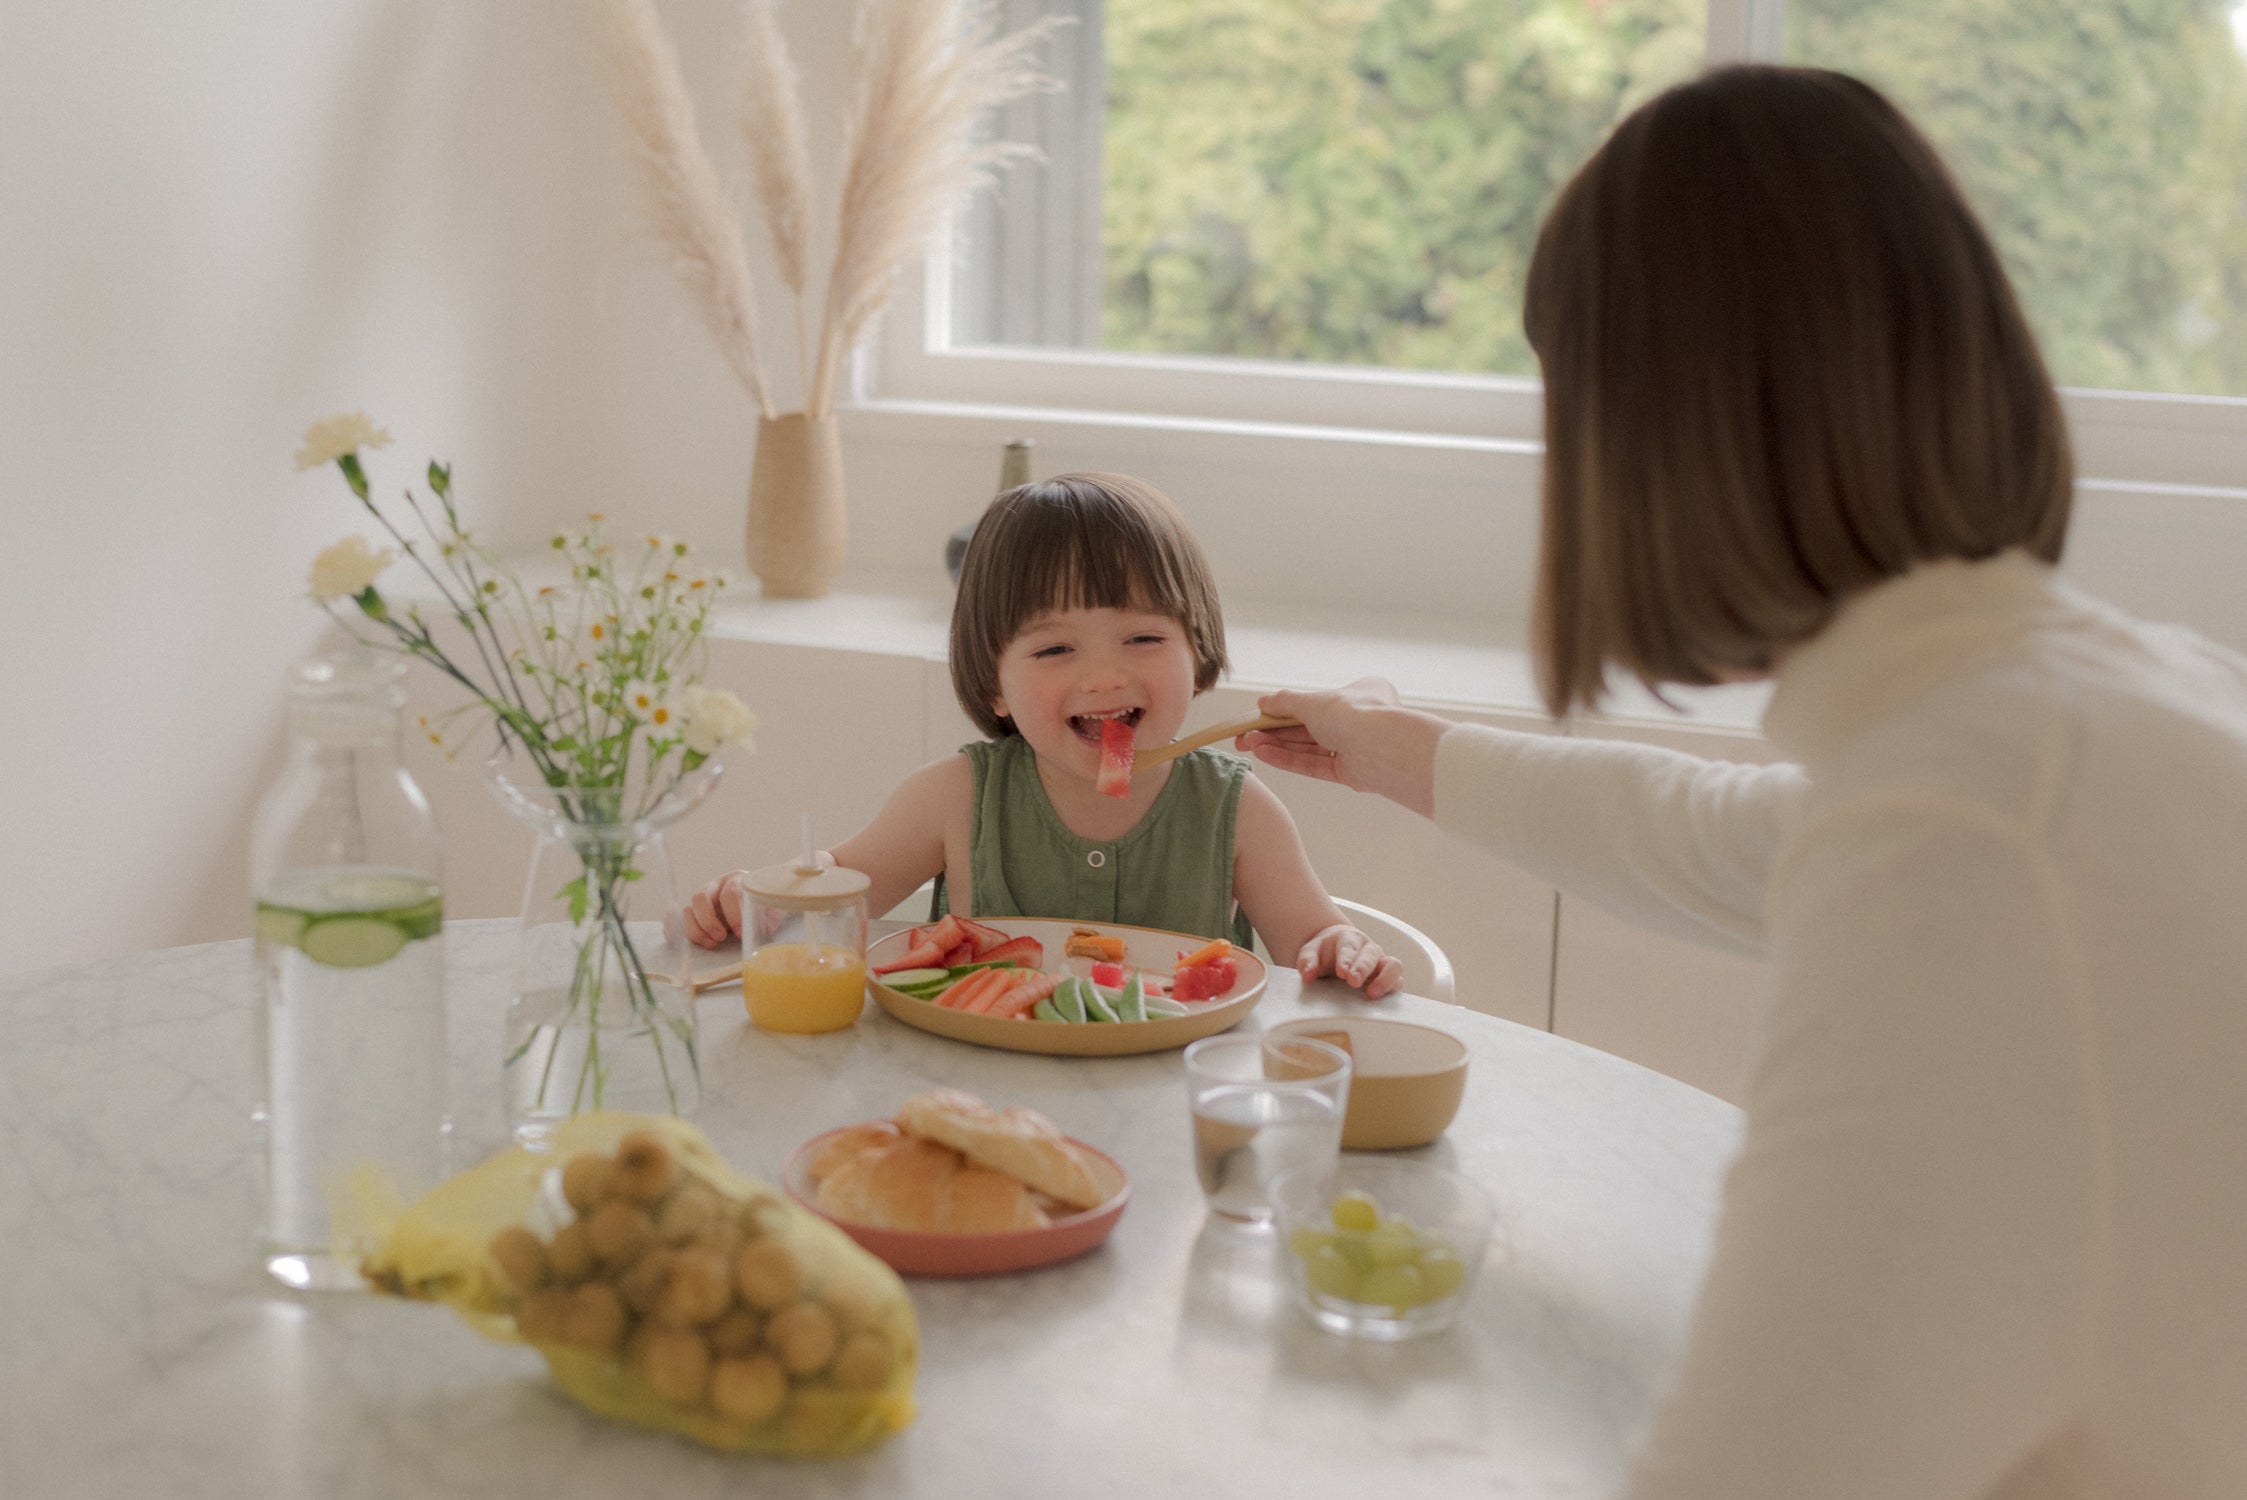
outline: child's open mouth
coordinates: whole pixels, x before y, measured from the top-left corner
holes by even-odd
[[[1071,716],[1068,720],[1071,729],[1079,738],[1096,747],[1101,744],[1104,724],[1111,720],[1119,720],[1135,729],[1144,714],[1143,708],[1128,708],[1103,713]]]

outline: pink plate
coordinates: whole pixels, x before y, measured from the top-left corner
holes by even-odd
[[[797,1149],[784,1168],[783,1183],[790,1196],[810,1211],[834,1223],[860,1245],[901,1274],[938,1277],[970,1277],[1016,1272],[1066,1260],[1095,1248],[1107,1238],[1129,1202],[1130,1186],[1124,1170],[1103,1152],[1070,1138],[1091,1160],[1093,1173],[1113,1188],[1100,1205],[1054,1220],[1044,1228],[975,1234],[958,1234],[896,1230],[857,1223],[837,1217],[820,1208],[808,1176],[808,1164],[822,1144],[848,1126],[813,1137]]]

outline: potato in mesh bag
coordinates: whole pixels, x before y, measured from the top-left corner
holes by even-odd
[[[591,1410],[728,1449],[806,1457],[853,1452],[910,1422],[918,1336],[911,1305],[896,1274],[836,1229],[726,1165],[694,1128],[672,1118],[596,1113],[575,1117],[558,1128],[551,1154],[510,1149],[438,1186],[399,1221],[363,1269],[374,1286],[397,1295],[445,1302],[489,1337],[526,1341],[540,1350],[561,1389]]]

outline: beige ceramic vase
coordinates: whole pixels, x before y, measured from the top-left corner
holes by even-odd
[[[825,595],[843,566],[847,535],[843,470],[837,420],[832,414],[814,418],[798,412],[761,419],[749,488],[746,536],[746,562],[768,598],[816,598]]]

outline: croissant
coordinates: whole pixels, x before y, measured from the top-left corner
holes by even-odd
[[[1097,1206],[1108,1196],[1082,1153],[1047,1118],[1021,1105],[999,1111],[972,1095],[953,1089],[936,1089],[911,1097],[900,1108],[895,1119],[908,1133],[954,1148],[972,1163],[1010,1175],[1062,1204],[1079,1209]]]
[[[884,1141],[877,1136],[860,1136],[855,1153],[823,1152],[813,1171],[824,1164],[830,1169],[817,1179],[816,1200],[820,1208],[843,1219],[880,1228],[941,1233],[979,1233],[1044,1227],[1051,1222],[1022,1180],[1006,1173],[966,1163],[959,1152],[932,1141],[904,1135]]]

